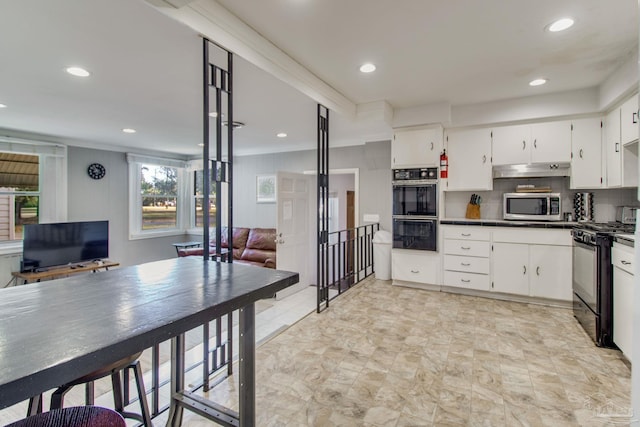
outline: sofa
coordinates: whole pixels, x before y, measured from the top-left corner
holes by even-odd
[[[233,246],[232,250],[234,262],[276,269],[276,230],[273,228],[253,228],[233,227],[232,232],[232,236]],[[187,248],[177,250],[179,257],[203,255],[203,247]],[[223,250],[229,250],[227,234],[227,228],[223,227],[221,231],[222,235],[221,242],[221,246]],[[210,246],[209,253],[215,253],[215,235],[210,241]]]

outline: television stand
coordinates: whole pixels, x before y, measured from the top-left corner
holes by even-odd
[[[86,262],[78,264],[60,266],[58,267],[50,267],[45,270],[39,270],[24,272],[12,272],[12,276],[17,280],[22,279],[24,284],[32,282],[39,282],[43,280],[49,280],[61,277],[65,277],[71,275],[83,272],[96,272],[100,270],[107,270],[111,267],[119,266],[119,263],[106,260],[102,260],[98,262]]]

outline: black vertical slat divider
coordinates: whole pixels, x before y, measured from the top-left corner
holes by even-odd
[[[233,175],[232,161],[233,157],[233,98],[232,94],[233,80],[233,54],[225,49],[203,38],[203,67],[204,71],[203,104],[203,177],[204,181],[203,210],[204,260],[214,259],[218,261],[231,263],[233,259],[233,193],[232,189]],[[203,390],[208,391],[210,387],[209,376],[226,365],[228,375],[232,375],[232,314],[227,314],[228,328],[225,341],[222,340],[222,318],[211,319],[215,322],[215,347],[211,350],[209,337],[210,323],[203,327]],[[211,258],[208,249],[210,221],[210,190],[212,180],[215,180],[215,203],[216,209],[215,252]],[[210,131],[210,92],[212,88],[215,95],[215,152],[212,157],[209,148],[211,142]],[[209,56],[210,47],[226,52],[226,63],[221,66],[210,63]],[[222,255],[222,209],[226,209],[228,253]],[[222,123],[223,97],[226,93],[227,130],[226,138],[223,137]],[[223,208],[222,201],[223,184],[227,183],[227,204]],[[223,160],[223,143],[226,139],[227,160]]]
[[[329,179],[329,110],[318,103],[317,108],[317,201],[318,209],[317,224],[317,313],[328,306],[329,302],[328,251],[329,240],[328,231],[328,201]]]

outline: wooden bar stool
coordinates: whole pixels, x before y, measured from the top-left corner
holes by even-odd
[[[146,391],[144,386],[142,370],[138,359],[142,352],[140,352],[97,370],[59,387],[54,392],[51,397],[50,410],[62,409],[65,394],[74,386],[84,384],[86,388],[85,397],[85,405],[94,405],[94,381],[110,375],[111,377],[115,411],[123,417],[134,419],[141,422],[147,427],[153,427],[146,397]],[[133,372],[135,379],[141,414],[124,411],[125,402],[128,398],[128,370]],[[30,399],[27,416],[42,412],[41,395]],[[123,394],[123,382],[126,393]]]
[[[79,406],[53,410],[46,412],[30,416],[24,419],[10,424],[4,427],[126,427],[126,423],[123,417],[115,411],[106,408],[95,406]]]

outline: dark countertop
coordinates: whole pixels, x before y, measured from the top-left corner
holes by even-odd
[[[523,221],[501,220],[495,220],[481,219],[477,220],[461,218],[463,219],[441,219],[439,224],[446,225],[479,226],[503,227],[532,228],[563,229],[571,229],[578,225],[578,222],[551,221]]]
[[[0,408],[4,408],[70,381],[130,355],[176,336],[217,317],[250,304],[298,282],[298,274],[289,272],[251,266],[205,261],[196,257],[183,257],[154,262],[97,273],[8,288],[0,290]]]

